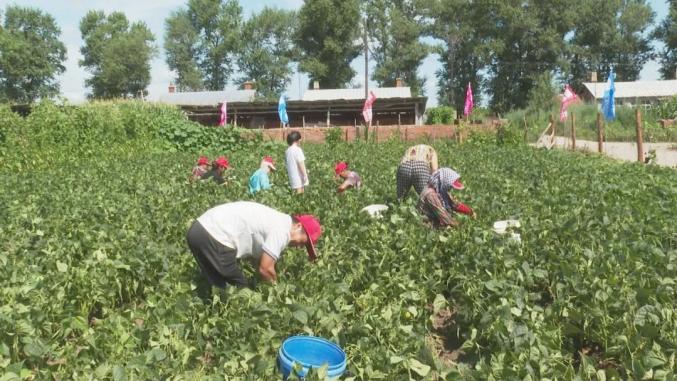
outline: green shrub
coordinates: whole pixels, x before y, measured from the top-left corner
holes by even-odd
[[[448,125],[452,124],[456,118],[456,114],[455,110],[451,107],[445,106],[437,106],[439,107],[428,108],[426,112],[427,117],[426,124],[431,125],[435,125],[439,124]]]
[[[337,127],[331,127],[333,128],[329,128],[324,131],[325,141],[328,145],[334,146],[342,142],[343,140],[343,131],[341,128]]]

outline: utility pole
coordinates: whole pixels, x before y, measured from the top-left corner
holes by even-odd
[[[369,83],[368,85],[369,77],[369,69],[368,65],[369,55],[368,36],[367,25],[367,16],[365,12],[363,27],[363,42],[364,46],[365,66],[365,99],[367,99],[369,95]]]

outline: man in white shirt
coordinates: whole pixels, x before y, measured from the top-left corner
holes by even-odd
[[[302,149],[300,147],[301,134],[297,131],[292,131],[287,135],[287,140],[289,147],[286,151],[286,165],[291,188],[297,192],[295,193],[303,193],[305,188],[309,183],[307,171],[305,164],[305,156]]]
[[[281,256],[283,250],[288,246],[296,247],[305,246],[310,260],[314,260],[316,256],[315,244],[321,235],[321,226],[316,218],[311,215],[290,216],[258,203],[243,201],[238,201],[217,206],[207,211],[194,222],[187,234],[188,244],[203,273],[212,285],[223,288],[227,283],[240,287],[250,286],[238,263],[238,259],[251,258],[258,260],[258,272],[264,280],[273,282],[277,279],[275,264]]]

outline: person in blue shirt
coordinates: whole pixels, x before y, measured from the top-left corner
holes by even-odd
[[[273,159],[269,156],[265,156],[262,161],[258,170],[250,177],[249,182],[249,191],[252,195],[262,190],[270,189],[271,187],[269,176],[270,170],[275,171],[276,170]]]

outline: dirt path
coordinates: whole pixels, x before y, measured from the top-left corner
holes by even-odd
[[[677,143],[644,143],[645,158],[650,150],[656,150],[656,161],[658,165],[670,167],[677,167]],[[604,142],[604,154],[616,159],[630,161],[637,161],[637,144],[630,142]],[[597,152],[597,141],[577,140],[576,145],[577,149]],[[566,149],[571,149],[571,140],[566,137],[558,137],[555,138],[555,147]]]

